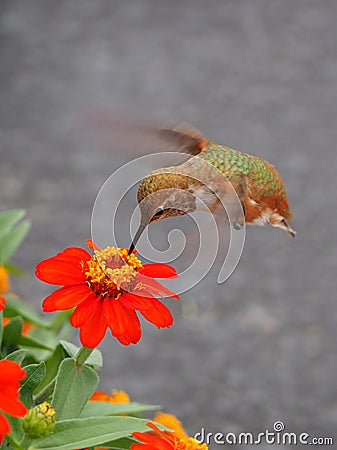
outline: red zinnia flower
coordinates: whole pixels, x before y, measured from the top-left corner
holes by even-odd
[[[4,309],[5,309],[6,302],[5,297],[4,299],[1,295],[0,297],[0,311]]]
[[[43,303],[43,310],[47,312],[70,309],[76,307],[70,318],[71,324],[75,327],[80,329],[80,338],[82,345],[91,348],[96,347],[104,337],[107,329],[124,345],[135,344],[140,340],[141,334],[140,322],[136,312],[137,310],[149,321],[159,328],[172,326],[173,320],[170,310],[154,296],[179,298],[176,294],[153,279],[154,277],[163,278],[169,278],[177,276],[175,269],[167,264],[143,264],[134,254],[128,255],[128,249],[109,247],[101,250],[89,240],[87,245],[96,252],[92,256],[82,248],[70,247],[55,256],[41,262],[36,266],[36,275],[39,279],[48,283],[63,286],[47,297]]]
[[[27,409],[25,405],[20,402],[18,390],[20,387],[20,381],[26,376],[26,371],[20,367],[19,363],[9,360],[0,360],[0,410],[12,416],[21,417],[27,413]],[[7,419],[0,413],[0,444],[4,436],[10,432],[10,426]]]
[[[165,430],[161,431],[157,426],[150,422],[146,424],[154,431],[146,432],[135,432],[131,435],[142,443],[135,443],[131,445],[130,450],[207,450],[208,448],[206,444],[202,444],[197,441],[193,438],[180,438],[173,432]]]

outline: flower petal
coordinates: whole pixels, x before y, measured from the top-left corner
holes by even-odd
[[[7,302],[6,301],[4,297],[0,296],[0,310],[6,309],[5,308],[5,306]]]
[[[87,251],[83,249],[75,247],[71,247],[66,249],[62,252],[51,258],[44,260],[37,264],[35,273],[38,278],[46,283],[65,286],[79,283],[85,281],[85,274],[83,268],[83,262],[87,261],[92,258]]]
[[[119,300],[106,300],[104,303],[104,309],[108,325],[111,330],[112,335],[118,338],[120,342],[124,345],[128,345],[131,343],[135,344],[140,340],[141,334],[141,330],[139,318],[138,318],[136,313],[132,310],[127,309],[124,305],[119,302]]]
[[[87,320],[84,325],[81,326],[80,331],[80,340],[83,346],[90,348],[96,347],[101,342],[104,337],[106,333],[107,327],[107,323],[105,315],[103,311],[103,302],[98,296],[96,299],[96,307],[94,311],[91,315]]]
[[[78,258],[78,260],[82,261],[86,261],[92,258],[88,251],[82,248],[78,247],[68,247],[62,252],[58,254],[61,255],[62,255],[74,257]]]
[[[25,405],[18,399],[19,395],[17,389],[9,389],[3,388],[5,389],[0,389],[0,409],[10,415],[20,417],[24,416],[28,411]]]
[[[64,310],[71,309],[76,306],[83,302],[92,292],[89,287],[85,284],[77,284],[79,285],[66,286],[55,291],[51,294],[43,301],[42,306],[44,312],[51,312],[59,310]]]
[[[160,296],[161,297],[165,296],[166,297],[170,297],[174,298],[178,300],[180,299],[179,296],[172,291],[161,284],[157,281],[148,277],[145,277],[140,274],[137,277],[137,281],[141,282],[145,288],[146,289],[150,291],[152,293]]]
[[[144,442],[140,444],[136,443],[131,445],[130,450],[175,450],[175,448],[172,444],[165,441],[161,438],[156,436],[154,436],[148,433],[138,433],[136,432],[131,434],[140,441]],[[146,435],[144,434],[148,434],[148,438],[144,436]]]
[[[127,327],[128,323],[127,309],[115,299],[107,299],[104,303],[104,309],[106,316],[107,322],[110,329],[111,329],[112,335],[116,337],[122,335],[125,331],[125,324]]]
[[[82,327],[95,311],[96,309],[96,302],[101,300],[96,297],[94,293],[91,293],[82,303],[78,305],[74,312],[72,314],[70,318],[71,325],[76,328]]]
[[[86,245],[89,246],[87,247],[94,251],[97,250],[97,251],[101,251],[100,247],[98,247],[92,239],[87,239],[86,241]]]
[[[145,276],[153,278],[173,278],[178,276],[178,275],[175,269],[171,266],[167,264],[157,263],[153,264],[144,264],[138,271]]]
[[[0,360],[0,386],[5,385],[20,386],[18,382],[25,378],[26,372],[17,362],[9,360]]]
[[[159,328],[166,328],[172,326],[173,322],[173,318],[168,308],[157,299],[149,299],[150,306],[151,306],[149,310],[145,311],[140,311],[144,318],[155,325]]]
[[[134,310],[148,310],[150,307],[148,303],[148,299],[145,295],[144,297],[140,295],[136,294],[137,291],[134,293],[128,292],[124,292],[119,298],[119,302],[123,304],[126,308]]]
[[[4,416],[0,414],[0,445],[1,443],[4,435],[5,435],[9,434],[10,430],[10,426],[8,421]]]
[[[27,410],[24,404],[19,401],[19,395],[18,390],[20,387],[20,381],[26,376],[26,372],[17,362],[9,360],[0,360],[0,410],[1,410],[11,415],[18,416],[22,416],[26,414]],[[0,434],[2,434],[1,429]]]
[[[178,446],[175,444],[179,444],[179,440],[175,438],[174,433],[170,432],[163,432],[152,423],[146,423],[154,431],[145,433],[141,432],[133,432],[131,435],[146,445],[138,444],[131,444],[130,450],[152,449],[157,450],[174,450]]]

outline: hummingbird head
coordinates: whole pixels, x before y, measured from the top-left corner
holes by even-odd
[[[148,224],[169,217],[184,215],[196,209],[196,200],[190,188],[192,182],[190,177],[177,172],[177,167],[170,167],[155,171],[144,178],[140,184],[137,195],[141,216],[141,221],[138,229],[130,247],[129,254],[132,252],[138,240]]]

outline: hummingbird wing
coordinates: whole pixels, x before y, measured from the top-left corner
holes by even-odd
[[[187,123],[180,123],[172,127],[165,127],[158,130],[159,136],[169,141],[174,145],[179,148],[180,152],[188,154],[195,156],[202,152],[207,147],[208,139],[196,128]]]
[[[157,153],[168,153],[172,152],[184,154],[188,156],[193,156],[197,155],[204,150],[207,146],[208,139],[196,128],[187,123],[168,122],[160,124],[156,124],[128,113],[108,111],[100,111],[89,114],[83,118],[82,129],[85,133],[87,138],[94,139],[95,143],[99,139],[99,148],[109,153],[113,151],[118,154],[127,154],[132,157],[138,157],[146,154]],[[166,165],[172,165],[169,160]]]

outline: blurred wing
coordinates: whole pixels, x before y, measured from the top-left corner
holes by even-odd
[[[207,141],[200,131],[190,125],[183,123],[161,127],[143,119],[131,116],[125,113],[107,112],[99,112],[89,114],[84,118],[82,130],[89,138],[99,144],[99,149],[109,153],[122,153],[132,158],[155,153],[174,152],[182,154],[179,162],[175,162],[174,165],[179,164],[188,159],[188,155],[196,155],[203,151],[207,144]],[[171,165],[169,159],[166,165]]]
[[[205,136],[197,129],[190,125],[186,123],[181,123],[172,127],[166,128],[161,128],[158,132],[160,136],[169,141],[173,144],[178,147],[180,152],[188,154],[195,156],[202,152],[207,146],[207,140]]]

